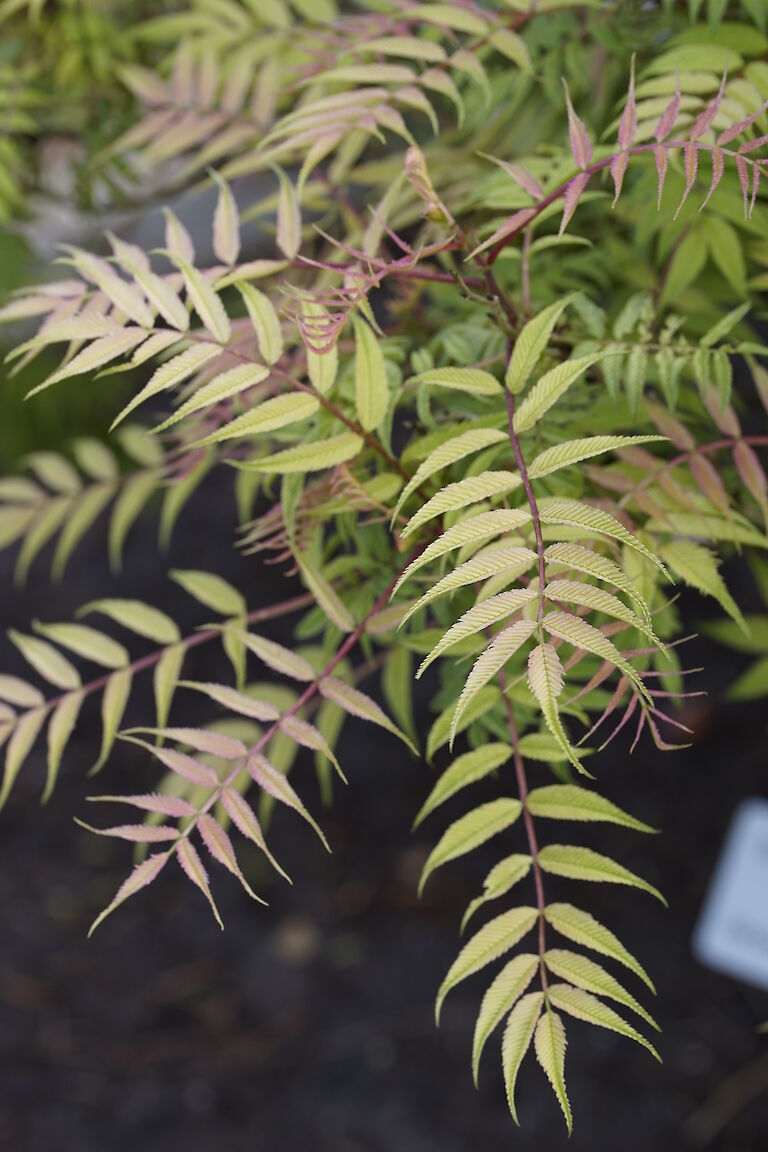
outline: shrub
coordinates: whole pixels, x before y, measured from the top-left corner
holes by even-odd
[[[652,831],[594,788],[601,761],[586,756],[617,736],[666,750],[686,736],[674,706],[687,693],[675,583],[715,598],[739,630],[748,628],[718,569],[732,551],[764,548],[768,499],[753,411],[768,394],[763,347],[749,323],[753,295],[765,287],[767,80],[764,3],[622,6],[367,0],[337,11],[334,0],[193,0],[132,29],[133,60],[115,65],[140,109],[129,127],[90,161],[102,180],[119,171],[124,187],[216,185],[211,261],[195,256],[208,242],[167,210],[163,248],[149,253],[110,234],[107,257],[66,246],[67,276],[20,292],[0,313],[7,323],[35,318],[36,330],[10,354],[16,364],[63,345],[63,356],[32,392],[74,377],[130,371],[136,381],[104,441],[79,438],[68,453],[33,452],[23,474],[0,480],[0,541],[17,546],[20,576],[50,543],[58,578],[83,534],[107,513],[113,567],[137,516],[157,496],[161,542],[214,467],[231,476],[242,528],[239,545],[260,562],[280,562],[288,579],[286,601],[264,607],[209,571],[170,574],[215,622],[187,636],[152,604],[108,597],[85,605],[76,622],[46,622],[9,636],[45,686],[0,676],[5,801],[37,738],[47,730],[49,797],[83,700],[100,697],[104,736],[96,770],[108,763],[116,737],[139,743],[158,763],[158,792],[95,798],[128,806],[127,822],[92,830],[139,844],[140,860],[94,926],[176,860],[219,918],[202,856],[225,866],[257,900],[239,865],[230,830],[255,842],[281,872],[264,839],[271,804],[287,804],[326,841],[300,795],[307,749],[328,795],[344,716],[380,726],[415,753],[410,681],[426,675],[436,717],[425,740],[426,759],[449,760],[415,819],[441,826],[441,805],[458,794],[465,811],[437,836],[421,880],[494,838],[500,857],[462,921],[473,929],[444,978],[436,1001],[481,969],[486,983],[471,1051],[475,1077],[489,1035],[504,1022],[501,1054],[512,1116],[518,1068],[531,1044],[572,1127],[564,1073],[566,1015],[618,1032],[649,1048],[653,1017],[591,951],[652,991],[651,978],[615,935],[579,904],[549,902],[549,876],[626,885],[663,900],[645,879],[558,829],[562,821],[620,823],[631,833]],[[185,679],[188,649],[221,642],[233,668],[230,684]],[[120,731],[134,680],[152,671],[157,716]],[[192,730],[170,722],[175,692],[196,692],[210,722]],[[269,638],[269,620],[301,612],[291,650]],[[498,798],[475,804],[473,784],[493,776]],[[252,685],[254,664],[275,672],[279,686]],[[363,683],[379,674],[385,709]]]

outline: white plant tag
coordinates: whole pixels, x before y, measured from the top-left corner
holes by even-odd
[[[705,965],[768,990],[768,800],[753,798],[740,804],[732,820],[693,938],[693,949],[697,959]]]

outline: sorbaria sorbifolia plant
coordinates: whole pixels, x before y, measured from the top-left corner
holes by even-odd
[[[422,880],[492,839],[500,856],[461,924],[470,933],[440,985],[436,1008],[458,983],[481,972],[485,983],[471,1052],[475,1078],[486,1042],[497,1028],[511,1115],[518,1070],[531,1045],[571,1126],[564,1071],[567,1016],[618,1032],[655,1052],[645,1033],[657,1025],[635,995],[653,988],[640,962],[583,904],[550,902],[549,876],[626,885],[663,899],[647,881],[560,828],[592,821],[624,825],[629,835],[651,830],[595,789],[600,747],[618,735],[632,746],[649,737],[661,751],[686,738],[674,707],[687,690],[676,585],[713,596],[739,627],[747,627],[718,569],[732,551],[765,548],[768,495],[753,414],[768,392],[763,346],[750,325],[751,295],[768,286],[765,200],[768,82],[765,3],[606,5],[498,0],[411,4],[402,0],[193,0],[135,29],[146,68],[128,64],[121,74],[142,111],[95,163],[135,188],[216,183],[217,200],[207,233],[193,236],[169,209],[163,247],[149,253],[110,234],[107,256],[65,246],[65,276],[23,292],[3,309],[2,320],[39,325],[10,355],[14,365],[63,347],[60,364],[33,391],[96,372],[103,393],[124,370],[137,385],[119,400],[105,441],[73,440],[71,455],[33,453],[23,475],[0,481],[0,539],[16,546],[21,577],[50,542],[57,577],[85,531],[107,514],[113,566],[137,516],[158,495],[162,539],[213,468],[231,479],[243,528],[238,543],[258,563],[279,562],[292,578],[285,603],[261,606],[212,573],[177,571],[171,577],[200,604],[202,629],[186,636],[153,605],[109,597],[84,605],[77,622],[40,622],[9,637],[47,688],[6,675],[0,679],[5,801],[36,740],[46,730],[49,795],[83,701],[97,695],[103,712],[102,769],[117,737],[139,743],[158,763],[157,793],[89,798],[124,804],[134,815],[93,832],[139,843],[145,853],[95,924],[177,862],[217,914],[203,857],[229,869],[251,895],[230,832],[255,840],[280,872],[259,820],[274,802],[287,805],[325,837],[300,796],[308,748],[328,794],[343,716],[374,724],[446,764],[416,818],[437,828]],[[231,683],[191,682],[184,673],[188,649],[221,642],[232,665]],[[436,719],[420,741],[409,723],[410,682],[428,673]],[[120,731],[135,679],[153,675],[157,716]],[[207,727],[171,727],[174,694],[196,692]],[[291,650],[270,639],[270,620],[302,612]],[[475,783],[493,776],[498,798],[474,803]],[[380,671],[386,710],[364,689]],[[439,830],[446,800],[465,812]],[[241,260],[247,225],[262,238]],[[602,964],[626,968],[633,992]],[[266,666],[281,686],[253,683]]]

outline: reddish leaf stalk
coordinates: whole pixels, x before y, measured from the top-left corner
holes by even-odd
[[[359,641],[370,619],[388,604],[395,586],[405,568],[415,559],[425,546],[423,545],[412,551],[405,563],[392,579],[385,590],[355,628],[347,637],[320,673],[311,681],[293,704],[282,713],[279,718],[269,725],[254,746],[248,750],[245,761],[261,753],[275,734],[279,731],[281,723],[295,715],[312,700],[322,681],[328,678],[343,659],[349,654]],[[243,761],[239,761],[237,765],[212,793],[169,851],[169,855],[178,845],[181,839],[189,836],[196,826],[197,819],[209,811],[217,802],[222,792],[233,783],[243,769]]]
[[[147,670],[158,664],[169,647],[183,647],[186,651],[222,636],[220,628],[206,628],[183,638],[172,645],[166,645],[127,665],[109,672],[75,690],[85,697],[103,690],[116,672],[130,670],[134,675]],[[267,607],[256,609],[246,615],[243,620],[248,625],[267,621],[291,614],[314,604],[314,599],[309,592]],[[65,697],[74,694],[72,689],[48,700],[38,708],[46,714],[55,708]],[[38,711],[37,707],[26,711]]]
[[[516,236],[547,208],[565,195],[574,178],[571,176],[536,204],[531,206],[531,214],[522,222],[499,240],[489,253],[488,262],[492,266],[503,250]],[[592,162],[584,168],[581,174],[587,177],[611,166],[619,155],[631,156],[652,153],[657,149],[684,148],[692,143],[685,140],[671,140],[637,145]],[[749,162],[750,159],[731,149],[724,148],[716,149],[715,145],[708,145],[696,139],[695,144],[697,149],[711,152],[716,150],[731,158]]]

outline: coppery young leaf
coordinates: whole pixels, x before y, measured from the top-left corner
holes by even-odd
[[[725,165],[725,158],[721,149],[717,148],[713,148],[711,152],[712,172],[712,179],[708,193],[699,210],[702,211],[706,206],[722,178]]]
[[[681,201],[673,218],[676,219],[687,199],[696,179],[698,169],[699,151],[698,145],[694,142],[688,142],[683,147],[684,163],[686,186]]]
[[[132,873],[119,889],[114,899],[94,921],[88,931],[89,937],[106,917],[128,898],[153,882],[159,874],[169,858],[167,853],[158,853],[150,856],[135,867]]]
[[[586,188],[590,178],[590,173],[582,172],[572,179],[568,185],[563,197],[563,214],[559,229],[558,235],[562,236],[577,207],[580,198]]]
[[[681,99],[679,71],[676,76],[676,89],[673,97],[662,114],[655,129],[654,137],[658,144],[667,139],[673,128],[680,110]]]
[[[631,60],[630,79],[627,100],[620,122],[618,133],[618,143],[622,150],[629,148],[633,141],[637,128],[637,111],[635,99],[635,58],[634,53]]]
[[[728,74],[724,72],[718,92],[714,99],[697,118],[692,127],[689,134],[690,141],[694,141],[700,138],[707,130],[712,123],[716,115],[720,105],[724,91],[727,75]]]
[[[567,83],[563,79],[563,84],[567,106],[570,144],[573,157],[576,164],[579,168],[584,169],[589,165],[592,158],[592,145],[586,129],[582,121],[575,112],[572,105]]]

